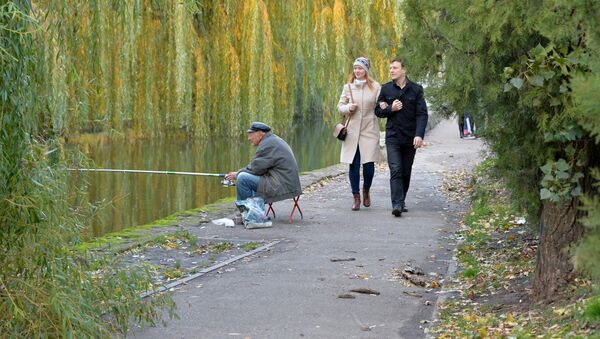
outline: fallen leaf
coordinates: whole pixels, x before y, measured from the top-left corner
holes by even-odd
[[[352,261],[357,260],[353,257],[349,257],[351,258],[331,258],[330,261],[333,262],[350,261]]]
[[[415,293],[417,292],[403,291],[404,294],[415,297],[420,297],[418,298],[422,297],[422,295]]]
[[[350,292],[360,293],[363,294],[380,295],[380,292],[367,288],[358,288],[354,289],[351,289]]]

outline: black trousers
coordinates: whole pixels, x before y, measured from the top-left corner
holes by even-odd
[[[387,158],[390,171],[390,177],[391,199],[393,207],[404,207],[406,194],[409,188],[413,163],[416,152],[416,150],[412,144],[397,144],[387,141],[386,142]]]

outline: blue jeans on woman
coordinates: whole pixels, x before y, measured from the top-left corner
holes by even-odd
[[[255,196],[257,191],[258,185],[261,176],[254,175],[247,172],[241,172],[237,174],[236,183],[236,192],[238,201],[243,200]]]
[[[349,165],[349,176],[352,192],[354,194],[360,193],[360,152],[358,146],[352,164]],[[371,186],[373,179],[375,171],[374,162],[371,162],[363,164],[363,187],[365,190],[369,190]]]

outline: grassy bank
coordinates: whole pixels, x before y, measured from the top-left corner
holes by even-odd
[[[216,216],[220,218],[222,214],[228,211],[233,211],[235,198],[234,196],[221,199],[213,203],[197,208],[189,210],[177,212],[164,218],[152,222],[147,224],[127,228],[121,231],[109,233],[103,236],[91,239],[77,245],[74,250],[81,253],[89,251],[107,250],[120,252],[134,247],[143,245],[149,242],[152,242],[155,237],[168,233],[173,234],[177,229],[168,230],[180,224],[182,218],[189,217],[196,219],[194,222],[199,223],[208,222]],[[337,164],[324,168],[303,172],[300,177],[304,193],[312,191],[320,187],[328,180],[332,177],[345,173],[347,167]]]
[[[176,227],[182,217],[192,216],[198,218],[197,223],[210,222],[208,215],[218,213],[226,210],[230,208],[235,198],[229,197],[218,200],[214,203],[197,208],[175,213],[147,224],[127,228],[117,232],[113,232],[100,237],[94,238],[88,241],[80,243],[74,248],[75,251],[80,252],[109,249],[113,251],[123,251],[135,246],[139,246],[152,241],[156,238],[164,235],[161,231],[168,227]],[[177,233],[176,229],[169,233]]]
[[[459,268],[453,279],[445,284],[445,290],[452,294],[439,307],[438,321],[432,331],[433,335],[440,338],[492,338],[509,337],[513,338],[600,337],[600,302],[598,287],[585,278],[578,278],[569,286],[565,286],[558,299],[550,303],[539,303],[532,299],[530,288],[534,273],[538,239],[538,234],[535,225],[529,225],[513,207],[503,184],[494,174],[493,160],[486,160],[477,169],[470,187],[466,193],[472,197],[471,210],[465,215],[455,236],[460,244],[455,251],[455,258],[459,263]]]

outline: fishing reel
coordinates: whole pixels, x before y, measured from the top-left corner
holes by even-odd
[[[234,180],[226,179],[224,178],[221,182],[224,187],[228,187],[235,186],[235,182]]]

